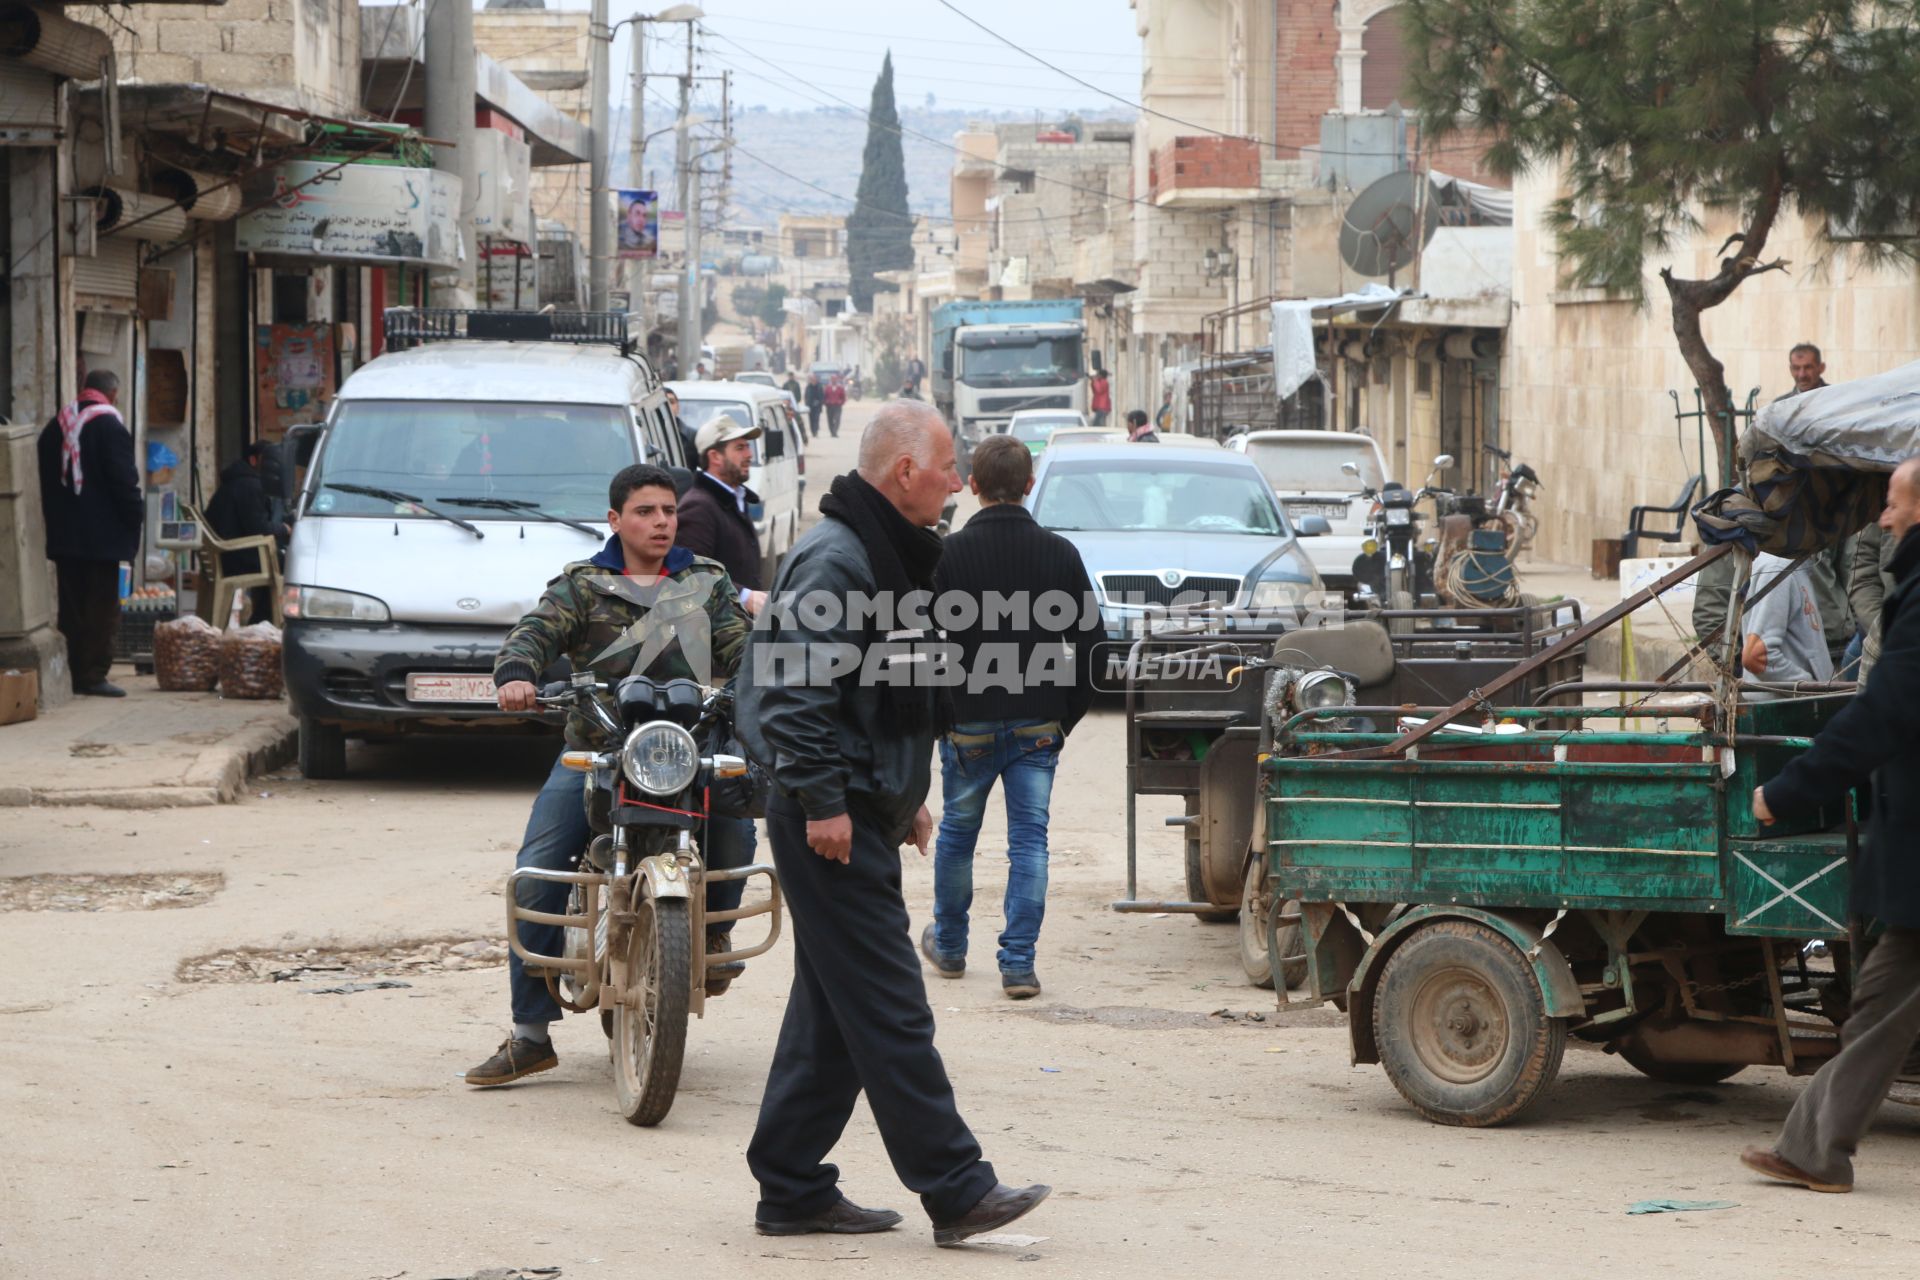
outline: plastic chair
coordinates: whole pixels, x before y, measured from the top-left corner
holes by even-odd
[[[1696,473],[1688,480],[1675,503],[1665,506],[1642,505],[1631,508],[1628,530],[1623,537],[1622,559],[1637,558],[1640,539],[1647,538],[1663,543],[1677,543],[1683,540],[1686,528],[1686,517],[1695,494],[1704,484],[1704,476]],[[1675,516],[1676,528],[1672,530],[1649,530],[1644,527],[1648,516]]]
[[[284,626],[282,579],[279,561],[277,540],[270,534],[227,539],[217,537],[201,511],[183,501],[181,507],[186,517],[198,526],[201,540],[199,551],[203,580],[210,571],[214,585],[212,593],[213,608],[208,619],[214,626],[224,628],[231,615],[234,601],[239,593],[263,586],[270,589],[272,621],[277,626]],[[223,553],[253,552],[259,569],[231,574],[223,568]]]

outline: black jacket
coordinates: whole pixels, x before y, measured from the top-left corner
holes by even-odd
[[[737,678],[736,727],[743,746],[772,776],[775,787],[797,800],[810,821],[850,812],[872,822],[895,844],[904,840],[931,787],[932,729],[903,737],[885,727],[879,686],[862,681],[860,665],[830,681],[822,672],[831,657],[864,651],[880,639],[862,626],[852,626],[846,612],[783,607],[816,591],[839,601],[876,595],[876,578],[863,543],[852,527],[836,519],[823,519],[801,537],[784,559],[773,588],[775,600],[755,623]],[[796,672],[790,664],[796,656],[804,665]]]
[[[812,382],[806,385],[804,396],[804,405],[810,409],[822,407],[825,405],[825,389],[819,382]]]
[[[957,722],[1023,719],[1058,720],[1069,732],[1092,702],[1094,663],[1105,633],[1082,559],[1071,541],[1039,526],[1023,506],[1009,502],[982,508],[962,529],[947,538],[935,577],[936,593],[964,592],[985,606],[992,591],[1028,605],[1011,619],[1028,625],[1015,630],[999,615],[988,628],[984,608],[974,610],[975,625],[950,631],[947,638],[959,646],[968,681],[951,689],[951,716]],[[1032,606],[1049,592],[1063,592],[1074,601],[1076,611],[1067,630],[1048,630]],[[1023,679],[1030,671],[1039,676],[1049,654],[1058,654],[1065,643],[1073,646],[1073,661],[1052,663],[1051,678]],[[1006,677],[1022,676],[1018,690],[1006,688]]]
[[[757,591],[765,590],[761,546],[750,516],[741,511],[733,495],[707,472],[700,472],[689,491],[679,500],[677,544],[723,564],[736,587]],[[750,489],[744,491],[749,505],[761,501]]]
[[[135,559],[139,552],[146,510],[136,463],[133,437],[118,416],[103,414],[88,422],[80,431],[79,445],[83,482],[78,495],[60,479],[62,435],[57,416],[46,425],[38,441],[39,473],[49,559],[116,562]]]
[[[204,513],[213,533],[224,540],[246,537],[272,535],[276,532],[269,500],[258,470],[243,458],[230,463],[221,473],[220,482]],[[222,554],[222,570],[236,573],[258,571],[259,563],[257,551],[247,550]]]
[[[1852,906],[1857,915],[1877,918],[1892,926],[1920,929],[1920,858],[1915,851],[1915,832],[1920,830],[1920,685],[1920,531],[1908,531],[1892,561],[1897,584],[1881,608],[1882,647],[1869,692],[1856,696],[1817,736],[1812,746],[1763,788],[1768,808],[1781,817],[1804,813],[1841,800],[1849,789],[1872,782],[1873,803],[1866,839],[1852,877]]]

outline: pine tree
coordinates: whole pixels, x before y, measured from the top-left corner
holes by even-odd
[[[889,50],[873,90],[869,112],[869,127],[855,209],[848,215],[846,244],[850,271],[850,293],[855,309],[870,314],[872,297],[877,287],[875,272],[911,267],[915,259],[912,246],[913,221],[910,214],[899,119],[895,102],[892,64]]]
[[[1906,0],[1608,0],[1408,0],[1405,9],[1415,100],[1427,138],[1476,129],[1493,136],[1488,162],[1508,174],[1559,161],[1565,194],[1549,205],[1545,224],[1558,235],[1563,270],[1572,281],[1615,289],[1642,302],[1645,257],[1698,228],[1702,209],[1730,214],[1737,223],[1711,276],[1690,280],[1661,269],[1678,345],[1706,402],[1725,466],[1725,429],[1734,408],[1722,365],[1705,343],[1700,316],[1729,299],[1746,279],[1791,265],[1765,256],[1768,240],[1781,216],[1796,213],[1812,224],[1822,253],[1835,252],[1837,228],[1851,226],[1848,247],[1868,261],[1916,257],[1915,220],[1920,209],[1920,2]]]

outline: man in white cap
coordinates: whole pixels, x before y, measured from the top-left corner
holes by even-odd
[[[763,434],[760,427],[723,412],[715,414],[696,434],[694,463],[699,470],[693,485],[680,500],[677,544],[723,564],[739,592],[740,603],[750,617],[759,613],[767,598],[760,542],[747,508],[761,499],[746,486],[754,455],[753,440]]]

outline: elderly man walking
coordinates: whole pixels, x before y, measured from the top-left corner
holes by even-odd
[[[1920,860],[1912,856],[1912,834],[1920,825],[1920,740],[1912,727],[1920,721],[1920,539],[1911,532],[1920,521],[1920,457],[1904,462],[1893,475],[1880,525],[1898,545],[1891,564],[1897,582],[1881,608],[1882,647],[1869,696],[1858,696],[1819,733],[1811,747],[1753,795],[1753,813],[1762,823],[1840,803],[1850,790],[1872,781],[1873,808],[1867,838],[1852,875],[1852,910],[1857,917],[1878,919],[1887,927],[1860,967],[1849,1015],[1841,1030],[1841,1051],[1822,1068],[1798,1098],[1773,1148],[1748,1147],[1740,1157],[1747,1166],[1766,1176],[1825,1192],[1850,1192],[1854,1178],[1852,1157],[1920,1033]]]
[[[934,1025],[903,899],[900,846],[910,839],[925,856],[932,820],[923,802],[930,788],[935,709],[931,682],[912,678],[927,654],[913,646],[911,596],[931,590],[942,547],[931,527],[959,485],[950,433],[937,411],[922,403],[896,400],[880,410],[862,436],[857,472],[836,478],[820,504],[824,518],[795,544],[775,583],[774,598],[754,631],[740,679],[737,722],[744,745],[773,775],[766,827],[794,929],[794,979],[748,1160],[761,1192],[754,1225],[764,1235],[885,1231],[902,1220],[897,1212],[860,1208],[841,1194],[837,1167],[827,1163],[863,1090],[898,1177],[920,1196],[940,1246],[1008,1224],[1041,1203],[1050,1188],[1002,1186],[960,1113],[933,1038]]]
[[[116,407],[121,380],[111,371],[97,369],[87,374],[81,396],[46,425],[37,444],[48,557],[57,567],[58,628],[67,644],[73,692],[84,695],[122,698],[125,691],[108,681],[120,616],[119,564],[138,556],[145,514],[133,439]]]

